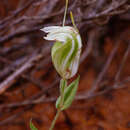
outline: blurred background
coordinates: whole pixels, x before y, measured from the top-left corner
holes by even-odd
[[[69,6],[67,14],[66,25],[72,26],[72,24],[69,16],[69,12],[72,11],[75,19],[76,24],[82,37],[83,47],[78,74],[79,74],[81,78],[77,94],[71,107],[61,113],[58,119],[54,130],[130,130],[130,0],[69,0]],[[53,42],[49,42],[44,40],[45,33],[41,32],[40,29],[46,26],[57,25],[62,25],[63,14],[65,7],[65,0],[0,0],[0,130],[30,130],[29,123],[31,118],[36,127],[40,130],[48,130],[56,112],[55,105],[55,101],[59,94],[59,84],[60,78],[53,66],[51,61],[50,52]]]

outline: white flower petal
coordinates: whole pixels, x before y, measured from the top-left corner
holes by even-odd
[[[63,26],[48,26],[50,27],[45,27],[39,30],[46,32],[47,33],[51,33],[62,32],[65,31],[63,32],[68,32],[73,33],[71,32],[77,33],[73,27],[67,26],[61,27]]]
[[[58,30],[62,27],[60,26],[48,26],[50,27],[45,27],[39,30],[46,32],[47,33],[48,33],[52,32],[56,30]]]
[[[57,34],[49,34],[45,37],[43,37],[47,40],[53,40],[63,42],[65,42],[67,37],[66,38],[66,34],[62,33],[63,34],[59,33]]]

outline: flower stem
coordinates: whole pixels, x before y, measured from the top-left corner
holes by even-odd
[[[54,127],[57,119],[61,111],[59,108],[55,116],[53,121],[52,122],[51,126],[49,130],[53,130]]]
[[[51,126],[49,130],[53,130],[54,127],[57,119],[59,115],[62,110],[61,109],[63,105],[64,99],[64,91],[66,87],[68,86],[65,84],[63,92],[62,90],[61,92],[61,96],[60,107],[59,107],[55,116],[52,122]],[[64,78],[63,80],[67,82]],[[61,85],[62,85],[61,81],[60,84]]]
[[[63,27],[65,24],[66,17],[68,5],[68,0],[66,0],[66,4],[65,9],[63,21]]]
[[[68,84],[65,84],[64,89],[61,93],[61,96],[60,107],[59,109],[61,109],[63,105],[64,101],[64,91],[67,86],[66,85]],[[68,82],[64,79],[62,79],[66,82]]]

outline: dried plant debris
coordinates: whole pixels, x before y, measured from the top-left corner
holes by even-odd
[[[129,0],[70,0],[67,15],[66,25],[70,25],[71,21],[69,15],[70,9],[74,13],[75,21],[81,35],[83,43],[83,50],[81,55],[79,73],[81,77],[78,92],[76,96],[76,100],[70,108],[70,109],[61,114],[57,122],[56,127],[57,130],[62,129],[72,129],[76,130],[85,129],[91,130],[92,129],[107,129],[112,130],[119,129],[124,130],[129,129],[130,105],[130,97],[129,93],[130,89],[130,71],[129,67],[130,51],[130,4]],[[37,127],[42,129],[47,130],[55,113],[54,104],[58,95],[57,90],[58,90],[59,76],[53,68],[50,55],[50,49],[53,43],[43,40],[43,35],[45,35],[40,29],[46,26],[55,25],[61,26],[62,22],[65,0],[16,0],[7,0],[5,1],[0,1],[0,130],[24,130],[29,129],[28,121],[32,118]]]

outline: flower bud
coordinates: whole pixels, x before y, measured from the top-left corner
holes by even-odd
[[[42,29],[41,30],[49,34],[43,39],[50,40],[54,40],[56,41],[53,46],[51,52],[52,60],[55,68],[60,75],[63,79],[69,79],[74,76],[77,72],[78,69],[80,56],[82,44],[81,42],[81,38],[79,34],[73,27],[67,26],[53,26],[49,27],[46,27]]]

